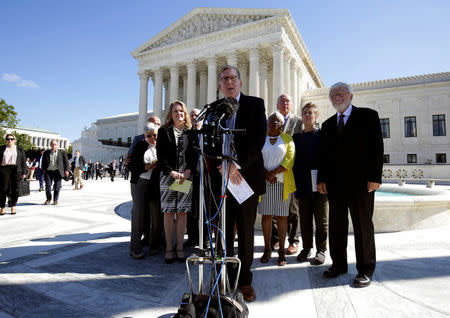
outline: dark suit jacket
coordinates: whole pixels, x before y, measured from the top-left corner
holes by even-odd
[[[137,183],[139,179],[141,173],[146,172],[145,167],[144,159],[144,155],[148,148],[148,143],[146,140],[142,140],[137,143],[133,150],[131,154],[131,160],[129,164],[128,163],[128,168],[131,172],[131,176],[130,183]],[[150,180],[152,187],[151,195],[154,196],[154,191],[159,191],[159,178],[160,172],[157,166],[153,171]]]
[[[70,165],[67,156],[66,152],[63,150],[58,149],[57,152],[58,152],[57,159],[57,164],[58,170],[62,178],[66,177],[65,176],[65,171],[69,172],[70,168]],[[47,172],[50,161],[50,154],[52,150],[50,149],[51,150],[46,150],[43,155],[42,166],[42,170]]]
[[[26,155],[24,151],[20,146],[16,146],[17,152],[17,158],[16,162],[17,168],[17,175],[27,175],[28,173],[28,168],[26,164]],[[2,145],[1,147],[0,145],[0,165],[3,158],[4,152],[6,148],[6,145]]]
[[[318,178],[318,182],[325,182],[327,185],[327,189],[330,194],[354,191],[367,191],[367,181],[381,183],[383,159],[383,142],[380,123],[378,113],[372,109],[364,108],[358,108],[354,106],[345,126],[343,136],[339,135],[337,127],[337,115],[335,114],[323,123],[321,131],[320,153]]]
[[[174,132],[173,131],[173,125],[169,126],[163,125],[158,131],[158,139],[156,147],[157,151],[158,163],[157,165],[159,170],[163,172],[164,174],[168,174],[172,171],[178,171],[178,164],[177,149]],[[191,174],[196,170],[198,157],[194,149],[194,145],[192,136],[188,134],[188,144],[187,149],[185,154],[186,168],[191,170]]]
[[[264,165],[261,151],[265,142],[267,131],[267,121],[265,111],[264,100],[260,98],[251,96],[247,96],[241,93],[239,103],[239,108],[236,115],[235,129],[246,129],[246,134],[236,134],[234,137],[235,148],[237,156],[237,161],[241,168],[241,174],[255,193],[260,195],[265,193]],[[212,109],[223,101],[223,98],[211,104]],[[225,126],[225,120],[221,124]]]
[[[84,169],[84,165],[85,167],[86,162],[83,156],[81,155],[80,154],[79,161],[80,165],[82,169],[83,171]],[[73,157],[73,160],[71,164],[71,170],[73,171],[75,168],[75,157]]]

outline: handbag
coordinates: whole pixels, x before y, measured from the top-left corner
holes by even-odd
[[[19,197],[27,196],[30,195],[30,185],[29,181],[25,179],[21,179],[18,184],[18,189]]]

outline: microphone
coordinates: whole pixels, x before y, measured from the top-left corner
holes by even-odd
[[[206,105],[205,105],[203,109],[198,115],[194,121],[194,123],[192,125],[194,126],[204,119],[204,118],[209,111],[212,105],[208,104]]]
[[[232,118],[234,114],[238,110],[239,106],[239,104],[235,98],[232,97],[228,97],[223,100],[221,104],[219,104],[215,110],[215,112],[224,116],[220,116],[222,120],[223,118],[228,119]]]

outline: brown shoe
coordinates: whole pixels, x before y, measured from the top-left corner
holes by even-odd
[[[252,286],[250,285],[242,285],[244,286],[240,286],[240,290],[242,293],[243,297],[246,302],[251,302],[255,300],[255,292]]]
[[[1,208],[0,211],[0,215],[4,215],[5,213],[5,208]]]
[[[14,206],[12,207],[11,208],[11,213],[12,215],[16,214],[16,207]]]
[[[287,255],[293,255],[297,253],[298,251],[298,244],[296,243],[292,243],[294,244],[290,244],[286,252]]]
[[[46,200],[44,203],[44,205],[48,205],[50,202],[50,200]]]
[[[54,200],[53,205],[58,205],[58,201]]]

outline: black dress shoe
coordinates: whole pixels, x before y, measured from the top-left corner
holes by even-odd
[[[143,251],[137,252],[130,251],[130,256],[135,259],[143,259],[145,255]]]
[[[305,262],[307,259],[311,254],[311,250],[309,249],[302,249],[302,250],[297,257],[297,261],[301,262]]]
[[[359,274],[355,277],[354,282],[353,282],[355,287],[366,287],[370,285],[371,281],[371,277],[370,277],[367,275],[363,274]]]
[[[330,267],[330,268],[326,270],[323,272],[323,276],[326,278],[335,278],[342,274],[346,274],[347,272],[347,270],[343,271],[333,267]]]

